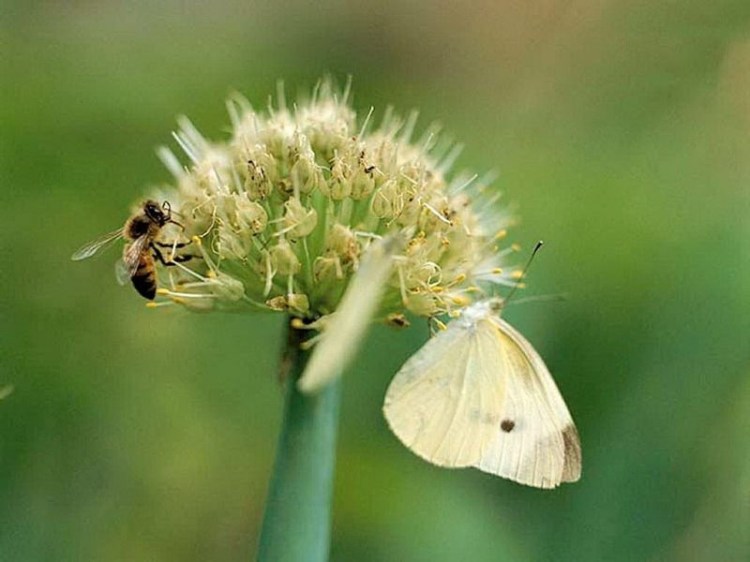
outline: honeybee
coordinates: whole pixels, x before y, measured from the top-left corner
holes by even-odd
[[[72,255],[71,259],[76,261],[85,259],[93,256],[117,240],[124,238],[130,241],[124,248],[122,259],[118,264],[117,272],[119,280],[124,283],[129,279],[138,293],[145,298],[151,300],[155,298],[157,286],[155,259],[159,260],[164,266],[173,265],[178,261],[185,261],[191,256],[174,256],[167,262],[158,247],[184,247],[185,243],[163,244],[155,240],[163,227],[169,222],[184,229],[183,225],[173,219],[170,203],[165,200],[162,205],[153,200],[145,200],[139,211],[128,219],[123,227],[100,237],[85,245]]]

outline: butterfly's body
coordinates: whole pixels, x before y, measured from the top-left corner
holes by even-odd
[[[404,365],[391,383],[386,396],[384,411],[392,430],[414,453],[439,466],[454,467],[470,466],[532,486],[550,488],[565,482],[579,480],[581,468],[580,442],[571,416],[545,365],[534,349],[518,332],[499,317],[501,300],[489,299],[470,306],[442,332],[433,338]]]

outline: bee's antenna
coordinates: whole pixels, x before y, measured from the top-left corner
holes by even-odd
[[[510,292],[503,300],[503,306],[508,303],[519,287],[521,287],[529,268],[535,257],[537,253],[543,246],[543,241],[539,240],[536,244],[527,262],[521,272],[518,279],[517,283],[513,287]]]
[[[172,218],[173,211],[172,210],[170,202],[166,200],[162,203],[162,208],[166,211],[167,217],[167,221],[180,227],[184,232],[185,226]],[[175,211],[174,214],[180,216],[180,213]]]

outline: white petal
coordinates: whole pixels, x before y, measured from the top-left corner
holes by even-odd
[[[316,392],[332,380],[341,374],[354,356],[361,340],[377,307],[391,272],[393,264],[393,256],[401,245],[400,239],[392,236],[372,243],[363,258],[357,272],[352,279],[337,310],[333,315],[314,350],[303,374],[297,384],[301,391],[309,393]]]

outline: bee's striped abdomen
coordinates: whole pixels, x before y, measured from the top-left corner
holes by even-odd
[[[141,296],[152,301],[156,295],[157,283],[153,257],[148,253],[144,252],[140,257],[138,266],[134,274],[131,279],[134,287]]]

